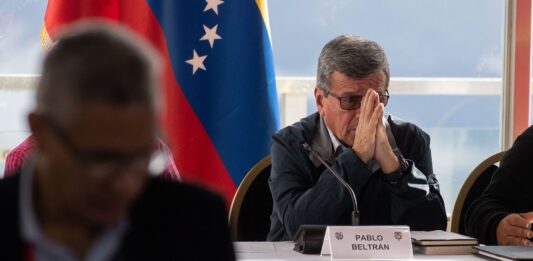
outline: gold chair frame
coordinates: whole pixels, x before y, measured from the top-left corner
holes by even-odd
[[[241,182],[238,188],[232,201],[229,213],[229,223],[231,230],[231,236],[235,241],[238,237],[238,225],[240,212],[242,204],[247,193],[251,185],[256,178],[263,170],[271,165],[271,156],[269,155],[260,161],[250,169]]]
[[[451,221],[450,228],[451,232],[459,233],[459,229],[460,221],[465,200],[472,187],[481,174],[491,166],[499,162],[502,158],[506,151],[502,151],[493,155],[486,159],[474,168],[467,178],[462,186],[454,205]]]

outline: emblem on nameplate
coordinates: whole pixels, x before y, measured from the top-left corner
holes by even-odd
[[[398,241],[402,239],[402,232],[394,232],[394,238],[398,240]]]
[[[338,240],[342,240],[343,238],[343,233],[341,232],[335,232],[335,238]]]

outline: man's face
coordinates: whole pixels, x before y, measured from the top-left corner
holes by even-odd
[[[363,96],[368,89],[372,89],[381,94],[385,94],[385,75],[383,71],[376,72],[362,79],[357,79],[351,78],[341,73],[334,71],[330,78],[330,93],[326,98],[324,91],[319,88],[315,88],[315,97],[319,113],[323,117],[325,122],[328,127],[342,143],[349,146],[353,145],[354,139],[359,117],[361,111],[361,107],[353,110],[348,110],[341,108],[339,99],[333,96],[342,97],[356,95]]]
[[[111,224],[125,217],[131,205],[141,191],[147,179],[147,167],[154,147],[155,125],[154,112],[146,105],[139,104],[123,106],[114,106],[102,103],[80,103],[75,107],[67,124],[61,124],[53,119],[42,116],[38,116],[42,126],[40,134],[36,135],[37,143],[39,149],[37,173],[41,184],[55,193],[55,199],[60,201],[60,210],[70,218],[89,224],[99,226]]]

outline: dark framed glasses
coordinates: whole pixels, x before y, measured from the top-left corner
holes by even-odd
[[[117,172],[118,169],[125,168],[130,175],[137,177],[143,176],[148,173],[151,163],[160,156],[157,152],[154,147],[147,148],[130,154],[125,154],[113,151],[87,151],[78,146],[58,123],[50,117],[43,117],[47,124],[56,136],[75,159],[83,165],[83,169],[87,175],[96,180],[103,180]]]
[[[340,104],[340,107],[345,110],[355,110],[359,108],[360,108],[363,97],[362,95],[358,95],[340,96],[326,90],[323,90],[326,96],[330,95],[335,98],[339,100]],[[380,102],[381,103],[385,106],[387,105],[389,98],[389,94],[388,90],[384,90],[386,92],[379,94],[379,98]]]

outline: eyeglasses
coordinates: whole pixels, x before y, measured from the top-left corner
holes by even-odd
[[[75,144],[66,132],[60,127],[58,123],[48,117],[43,117],[52,131],[54,132],[56,137],[62,142],[71,154],[83,166],[82,170],[96,180],[103,180],[108,178],[111,174],[115,173],[119,170],[126,170],[133,177],[138,177],[143,176],[149,172],[149,166],[155,161],[160,160],[161,156],[160,153],[156,153],[154,148],[140,150],[134,153],[126,154],[114,151],[85,151]]]
[[[340,107],[345,110],[355,110],[359,108],[360,108],[362,100],[364,96],[360,95],[356,95],[344,96],[341,97],[327,90],[323,90],[325,94],[326,98],[329,95],[339,100],[340,104]],[[379,98],[380,102],[381,103],[385,106],[387,105],[389,98],[389,93],[387,89],[383,94],[379,94]]]

